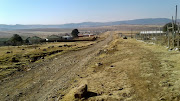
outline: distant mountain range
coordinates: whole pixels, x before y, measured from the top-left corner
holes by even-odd
[[[1,32],[3,30],[12,30],[27,29],[45,28],[74,28],[89,27],[93,27],[106,26],[121,25],[125,24],[130,25],[161,25],[171,22],[171,19],[163,18],[149,18],[145,19],[140,19],[132,20],[122,21],[106,22],[91,22],[75,23],[64,24],[58,25],[19,25],[21,24],[12,25],[0,24],[0,28]]]

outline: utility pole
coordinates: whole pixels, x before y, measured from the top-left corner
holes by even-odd
[[[175,19],[175,26],[177,23],[177,6],[176,4],[176,8]]]

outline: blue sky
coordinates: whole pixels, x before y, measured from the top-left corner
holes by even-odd
[[[96,22],[102,22],[115,21],[128,20],[146,18],[171,18],[171,16],[175,15],[175,5],[178,5],[179,13],[180,13],[180,0],[0,0],[0,24],[61,24],[68,23],[89,22],[89,21]]]

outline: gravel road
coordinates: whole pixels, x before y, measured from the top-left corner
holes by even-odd
[[[88,48],[77,51],[72,51],[61,55],[54,58],[55,59],[47,60],[45,61],[40,63],[32,64],[32,69],[26,72],[19,73],[2,82],[1,80],[0,85],[0,99],[4,101],[6,100],[11,101],[18,101],[22,100],[31,101],[41,101],[58,100],[60,95],[56,95],[59,90],[65,89],[70,86],[70,83],[77,74],[83,69],[84,65],[88,63],[89,60],[93,58],[96,54],[101,49],[110,42],[111,42],[113,38],[112,36],[113,32],[107,32],[109,35],[106,39],[97,43],[93,45]]]

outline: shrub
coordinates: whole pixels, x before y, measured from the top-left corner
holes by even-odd
[[[10,43],[11,41],[12,45],[17,46],[15,45],[19,45],[23,43],[23,39],[21,38],[22,37],[17,34],[15,34],[10,38]]]

